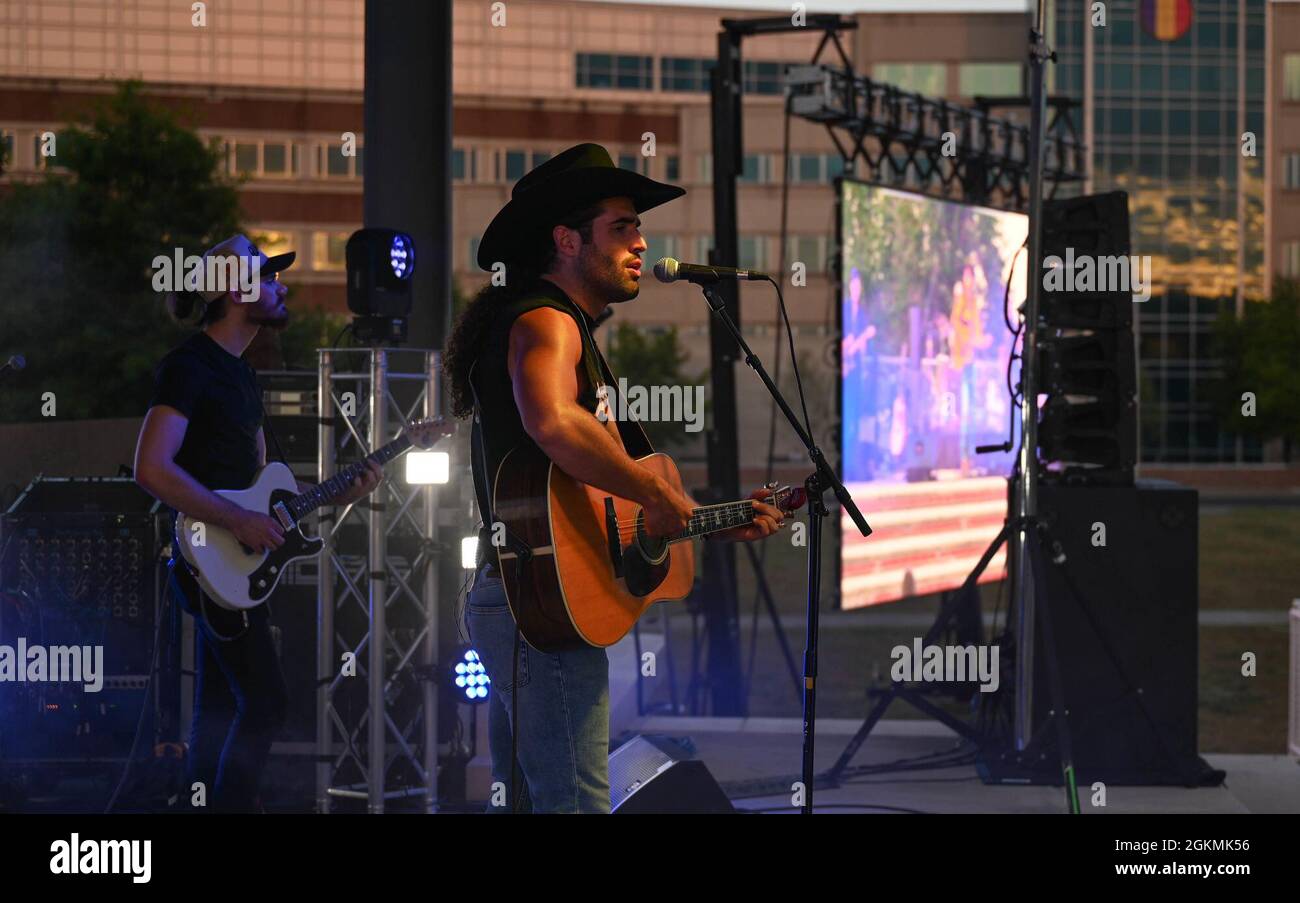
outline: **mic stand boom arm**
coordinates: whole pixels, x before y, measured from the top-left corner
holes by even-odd
[[[828,464],[824,455],[800,422],[758,358],[746,342],[727,311],[723,299],[707,285],[700,286],[712,311],[726,327],[744,353],[744,361],[759,377],[805,447],[816,470],[805,479],[809,510],[807,622],[806,646],[804,656],[803,745],[802,753],[803,815],[813,812],[815,716],[819,602],[820,593],[822,522],[828,513],[823,495],[827,489],[832,490],[864,538],[873,532],[846,489]]]

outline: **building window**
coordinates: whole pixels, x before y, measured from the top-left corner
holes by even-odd
[[[788,159],[789,163],[789,180],[796,183],[818,183],[822,181],[822,155],[791,153]]]
[[[765,251],[766,239],[762,236],[743,236],[739,236],[737,267],[744,269],[763,269],[765,265]]]
[[[1283,90],[1283,100],[1300,100],[1300,53],[1286,53],[1284,57]]]
[[[739,180],[746,183],[765,184],[772,182],[772,156],[768,154],[746,154],[743,158],[743,168]]]
[[[596,88],[609,88],[625,90],[652,90],[654,86],[653,79],[653,58],[649,56],[577,53],[575,65],[577,87]]]
[[[712,180],[712,157],[711,153],[701,154],[699,161],[699,183],[706,185],[711,184]]]
[[[878,63],[873,68],[873,79],[892,85],[903,90],[934,96],[943,96],[946,92],[946,63]]]
[[[1300,153],[1286,154],[1283,160],[1283,184],[1285,188],[1292,189],[1300,188]]]
[[[779,95],[783,93],[784,85],[784,69],[787,64],[779,62],[753,61],[745,60],[743,66],[744,93],[767,95]]]
[[[649,157],[638,154],[618,154],[618,165],[620,169],[635,171],[647,176],[649,175]]]
[[[652,266],[665,257],[679,258],[680,244],[678,236],[653,234],[644,236],[648,248],[642,257],[648,267]],[[643,277],[649,275],[648,270],[643,273]]]
[[[694,263],[706,264],[710,262],[710,252],[713,246],[713,237],[709,235],[696,236],[695,243]]]
[[[356,156],[344,155],[342,143],[327,143],[318,146],[317,173],[320,178],[346,178],[358,176],[361,171],[361,147],[356,148]]]
[[[277,177],[282,178],[299,175],[301,171],[301,152],[298,144],[291,142],[234,141],[224,143],[225,169],[229,174],[253,177]]]
[[[468,267],[470,271],[478,271],[479,269],[477,260],[479,247],[481,243],[481,236],[473,236],[469,242],[469,252]]]
[[[252,231],[251,236],[261,252],[270,257],[297,250],[296,245],[297,238],[295,233],[291,231],[269,230],[256,230]]]
[[[241,175],[256,175],[258,168],[258,147],[256,143],[237,142],[234,146],[234,173]]]
[[[9,170],[14,168],[16,162],[15,157],[15,150],[16,146],[14,132],[6,130],[0,130],[0,170]]]
[[[797,262],[804,263],[807,273],[823,273],[826,268],[826,263],[824,249],[824,237],[812,235],[795,235],[789,237],[787,249],[788,260],[787,265],[792,265]]]
[[[271,176],[278,175],[282,176],[287,174],[289,170],[289,149],[287,144],[282,142],[268,142],[263,145],[262,152],[262,169],[264,174]]]
[[[349,232],[328,232],[318,231],[312,233],[312,269],[318,271],[342,271],[346,269],[345,250]]]
[[[666,179],[671,182],[677,181],[680,177],[680,158],[676,155],[671,155],[666,158]]]
[[[507,182],[514,182],[521,178],[527,171],[527,152],[520,150],[507,150],[504,155],[505,161],[505,178]]]
[[[664,57],[660,59],[660,88],[665,91],[696,92],[708,92],[710,88],[710,72],[716,64],[716,59],[708,58]]]
[[[1283,276],[1294,278],[1300,277],[1300,242],[1293,241],[1281,244],[1281,252],[1280,269]]]
[[[453,147],[451,165],[453,182],[463,182],[468,181],[467,176],[467,152],[463,149]]]
[[[1023,92],[1021,64],[1013,62],[1003,63],[965,63],[960,65],[959,70],[960,96],[971,97],[980,95],[991,96],[1018,96]]]

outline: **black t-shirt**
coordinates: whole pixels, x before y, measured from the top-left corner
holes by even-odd
[[[175,462],[208,489],[245,489],[253,482],[260,464],[256,437],[264,419],[260,388],[253,368],[245,361],[227,351],[205,332],[201,330],[164,356],[155,373],[155,389],[149,406],[168,405],[188,417],[188,428]]]

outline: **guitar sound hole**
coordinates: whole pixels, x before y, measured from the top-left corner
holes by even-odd
[[[643,512],[639,511],[637,517],[637,534],[636,545],[640,553],[649,563],[656,564],[662,561],[668,549],[668,543],[666,537],[650,537],[645,531]]]

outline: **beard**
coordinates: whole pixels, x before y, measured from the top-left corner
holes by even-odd
[[[584,282],[592,295],[609,304],[623,303],[635,299],[639,293],[639,283],[632,278],[625,265],[630,261],[622,256],[616,257],[601,254],[594,245],[584,245],[580,259]]]
[[[280,313],[277,305],[276,312],[270,313],[264,313],[260,311],[250,311],[248,317],[249,322],[273,331],[283,331],[289,323],[289,315],[287,311]]]

